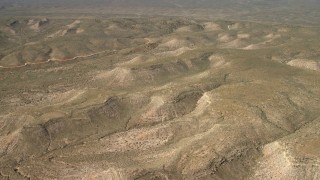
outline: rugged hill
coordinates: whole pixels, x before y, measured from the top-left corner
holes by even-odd
[[[168,17],[91,19],[87,18],[70,19],[37,17],[11,18],[1,18],[0,103],[0,179],[199,179],[319,179],[320,145],[319,127],[320,123],[319,28],[230,21],[215,21]]]

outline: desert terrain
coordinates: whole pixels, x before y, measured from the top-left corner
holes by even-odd
[[[76,10],[69,17],[65,14],[23,12],[6,5],[0,18],[0,179],[190,179],[247,179],[251,180],[262,179],[320,179],[320,27],[316,23],[285,21],[276,22],[220,17],[215,19],[195,13],[191,16],[175,15],[159,15],[162,10],[158,8],[159,14],[149,15],[108,14],[101,15],[91,14],[80,16]]]

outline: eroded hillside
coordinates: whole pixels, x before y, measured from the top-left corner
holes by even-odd
[[[0,178],[7,179],[204,179],[319,179],[320,143],[319,129],[320,123],[320,59],[319,28],[282,25],[273,25],[245,22],[217,21],[162,17],[145,18],[71,19],[42,18],[1,18],[0,34]]]

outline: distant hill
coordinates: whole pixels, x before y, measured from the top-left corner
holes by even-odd
[[[158,15],[173,16],[196,17],[207,17],[215,19],[222,19],[248,21],[257,21],[293,24],[298,24],[319,25],[320,21],[320,0],[255,0],[89,0],[40,0],[0,0],[0,13],[8,15],[18,15],[17,12],[22,16],[30,15],[31,16],[42,14],[73,14],[82,15],[86,14],[95,15],[107,14],[128,15]]]

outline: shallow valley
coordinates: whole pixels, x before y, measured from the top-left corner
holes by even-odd
[[[210,179],[320,179],[320,172],[320,75],[320,27],[241,21],[214,20],[203,18],[165,17],[161,16],[147,17],[72,18],[50,17],[5,17],[0,20],[0,179]]]

